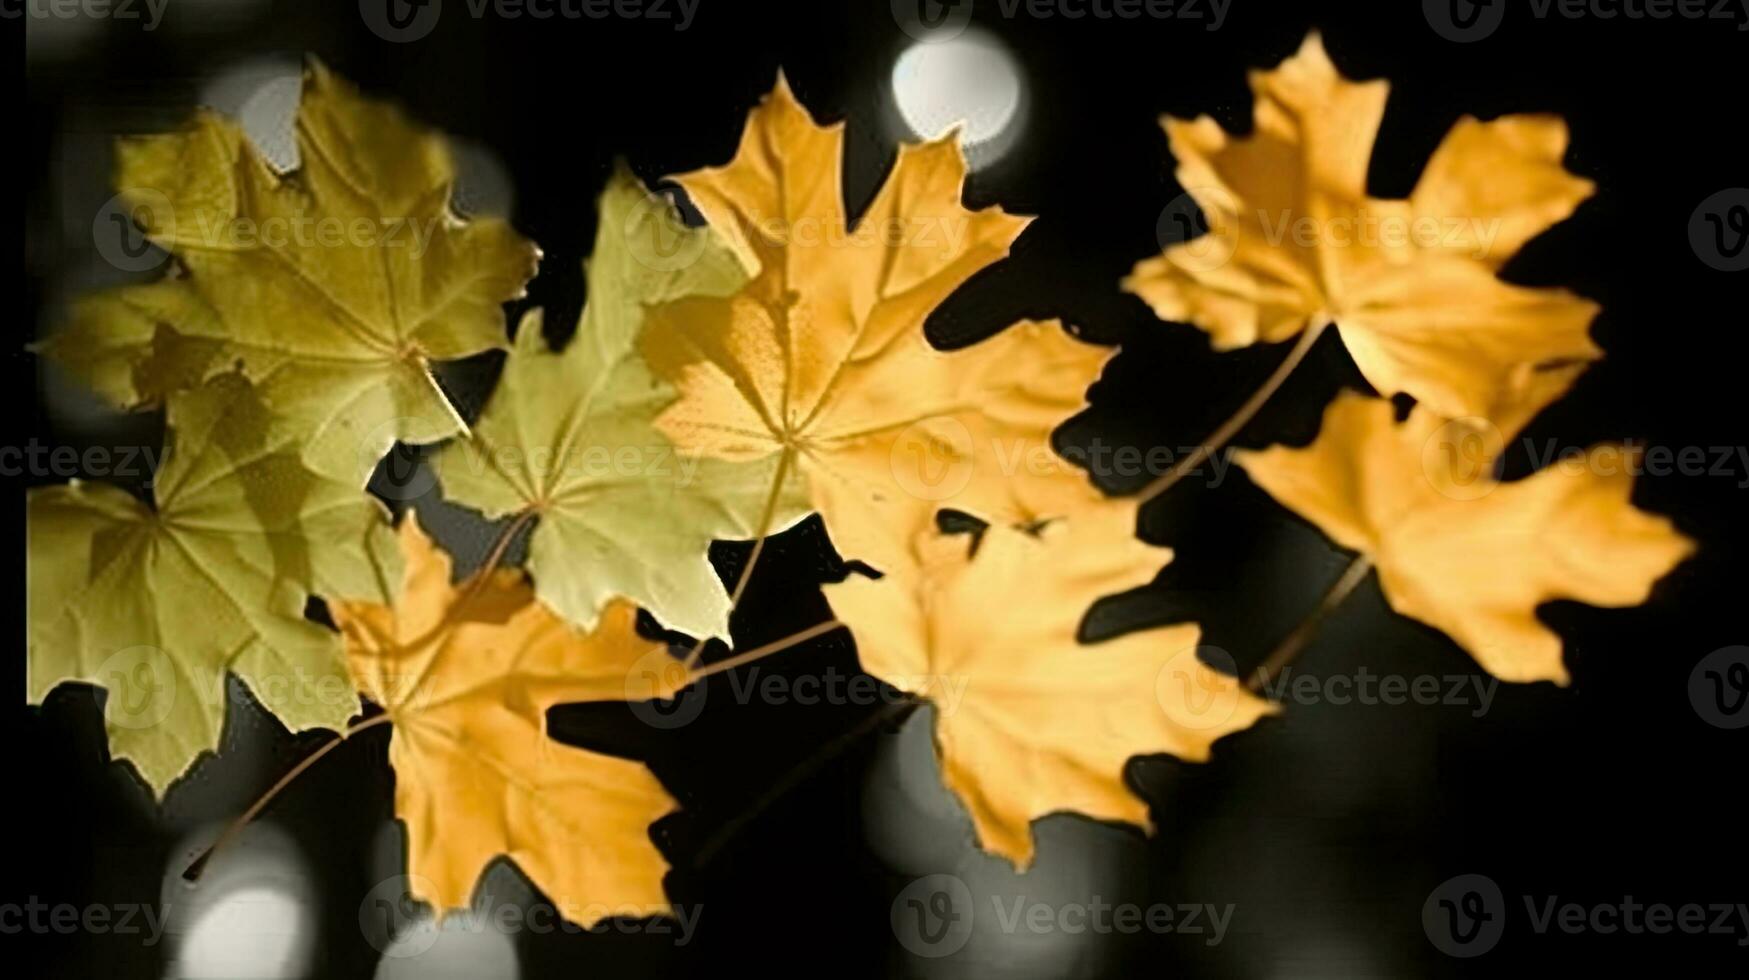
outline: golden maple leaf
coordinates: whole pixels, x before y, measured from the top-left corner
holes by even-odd
[[[1590,365],[1582,361],[1544,365],[1520,364],[1515,367],[1485,414],[1446,421],[1432,437],[1440,452],[1445,453],[1444,466],[1450,469],[1444,480],[1453,487],[1469,487],[1497,476],[1499,464],[1509,442],[1534,420],[1541,411],[1565,395]]]
[[[546,711],[557,703],[671,696],[675,691],[658,678],[674,672],[639,671],[640,659],[666,656],[664,648],[635,634],[635,608],[623,601],[607,608],[593,633],[582,634],[540,605],[520,571],[496,568],[490,577],[459,588],[451,584],[452,561],[422,532],[410,512],[399,531],[407,575],[396,605],[335,603],[332,612],[345,637],[349,664],[360,691],[383,708],[394,725],[389,759],[397,775],[396,811],[407,827],[412,895],[443,910],[466,907],[479,873],[499,855],[509,856],[567,917],[586,925],[631,908],[652,916],[668,912],[661,881],[667,865],[647,833],[651,823],[675,809],[675,802],[644,765],[556,743],[546,735]]]
[[[1275,709],[1197,658],[1199,628],[1194,624],[1158,627],[1084,646],[1076,640],[1084,614],[1095,599],[1148,584],[1172,553],[1134,538],[1136,504],[1112,502],[1045,525],[1037,535],[999,525],[988,528],[970,555],[968,536],[928,532],[916,538],[917,559],[908,569],[876,580],[858,576],[823,588],[835,613],[851,630],[866,671],[935,705],[937,750],[944,781],[968,808],[981,846],[1025,868],[1033,858],[1032,820],[1063,811],[1149,826],[1147,806],[1124,785],[1123,766],[1134,755],[1165,752],[1189,761],[1206,761],[1217,738],[1248,727]]]
[[[1335,70],[1315,32],[1296,55],[1270,71],[1250,74],[1255,101],[1255,132],[1244,138],[1230,138],[1212,118],[1162,121],[1178,166],[1176,178],[1206,216],[1208,235],[1169,246],[1162,255],[1142,261],[1122,284],[1165,319],[1189,322],[1208,332],[1217,350],[1277,342],[1334,324],[1360,371],[1384,395],[1406,392],[1446,417],[1485,415],[1518,364],[1591,359],[1601,355],[1587,335],[1598,306],[1562,290],[1524,288],[1499,279],[1498,270],[1527,240],[1567,217],[1593,186],[1561,168],[1568,132],[1559,118],[1530,115],[1461,120],[1437,148],[1407,201],[1368,198],[1365,177],[1389,88],[1385,82],[1350,83]]]
[[[300,462],[299,449],[267,411],[246,379],[227,373],[169,399],[165,459],[155,478],[151,505],[112,485],[79,481],[29,491],[27,697],[35,703],[64,681],[83,681],[108,688],[105,715],[112,757],[131,761],[154,792],[160,794],[204,752],[217,749],[226,712],[225,674],[234,673],[288,729],[339,728],[358,710],[358,697],[347,678],[338,635],[304,617],[310,595],[356,599],[385,598],[381,582],[400,568],[383,506],[359,488],[309,472]]]
[[[1463,454],[1448,422],[1419,406],[1399,425],[1391,402],[1346,391],[1327,409],[1318,439],[1303,450],[1280,447],[1237,457],[1254,482],[1343,547],[1367,555],[1378,568],[1382,591],[1394,610],[1443,631],[1503,681],[1567,680],[1560,637],[1538,621],[1534,611],[1541,602],[1565,598],[1605,607],[1634,606],[1648,599],[1653,583],[1691,553],[1693,546],[1667,519],[1637,510],[1630,502],[1635,454],[1619,444],[1593,447],[1581,463],[1562,463],[1507,484]]]
[[[65,335],[44,346],[125,408],[150,403],[166,390],[239,363],[295,433],[313,470],[361,484],[394,441],[436,442],[466,428],[429,371],[430,362],[461,358],[506,345],[502,303],[521,296],[540,252],[499,218],[462,219],[450,207],[455,173],[444,141],[391,107],[366,98],[314,62],[307,70],[295,127],[301,166],[290,174],[274,170],[235,122],[205,110],[182,132],[121,141],[116,183],[148,239],[173,254],[186,277],[115,291],[79,308]]]
[[[840,186],[843,125],[817,126],[780,78],[773,95],[751,113],[738,153],[728,165],[675,178],[753,275],[748,285],[728,297],[696,297],[653,308],[641,345],[645,358],[681,395],[656,422],[681,449],[743,462],[777,456],[790,478],[799,478],[841,554],[886,569],[907,561],[908,539],[943,506],[1001,523],[1014,516],[1010,480],[1023,468],[1068,468],[1050,449],[1050,430],[1085,404],[1084,393],[1113,352],[1072,339],[1056,323],[1024,322],[970,348],[945,353],[930,346],[921,329],[927,314],[976,271],[1003,257],[1027,222],[994,208],[968,212],[959,201],[967,167],[954,137],[900,148],[893,170],[853,229],[846,219]]]

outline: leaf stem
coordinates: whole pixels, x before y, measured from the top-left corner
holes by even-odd
[[[780,455],[773,484],[766,500],[752,549],[746,563],[741,570],[730,596],[729,607],[731,612],[737,606],[750,582],[751,575],[764,549],[788,475],[795,452],[794,445],[786,445]],[[702,637],[697,640],[682,664],[690,672],[696,667],[710,638]]]
[[[1263,690],[1275,675],[1292,663],[1316,633],[1322,623],[1366,578],[1373,568],[1372,558],[1364,554],[1356,557],[1322,599],[1317,607],[1289,633],[1254,671],[1246,684],[1246,689],[1253,694]]]
[[[215,855],[234,840],[241,831],[265,810],[277,796],[300,776],[352,736],[389,722],[392,716],[385,713],[357,723],[343,730],[304,759],[284,775],[242,814],[231,822],[212,844],[191,862],[182,874],[183,879],[192,883],[198,880]]]
[[[1196,450],[1146,486],[1139,495],[1139,502],[1145,503],[1165,493],[1228,444],[1268,401],[1305,358],[1324,329],[1325,324],[1308,324],[1301,332],[1294,347],[1265,380],[1238,409],[1199,445]]]
[[[720,826],[700,847],[694,861],[694,867],[703,867],[733,838],[773,805],[864,736],[897,716],[905,714],[922,704],[921,700],[907,693],[904,700],[891,703],[870,713],[852,728],[836,737],[791,769],[748,807],[733,818]]]
[[[498,538],[479,569],[470,578],[472,588],[476,590],[482,587],[485,580],[493,574],[502,562],[516,536],[538,514],[538,508],[531,507],[520,512],[517,516]]]
[[[462,609],[479,595],[502,562],[516,536],[539,512],[531,508],[519,513],[500,535],[480,567],[469,578],[463,588],[463,592],[438,621],[414,639],[397,646],[404,651],[418,650],[439,637],[452,625]]]
[[[822,635],[844,627],[844,623],[834,620],[828,620],[786,637],[700,668],[690,668],[688,683],[692,683],[765,658]]]

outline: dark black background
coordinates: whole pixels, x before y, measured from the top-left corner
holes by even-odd
[[[1572,126],[1569,168],[1599,184],[1596,196],[1508,267],[1517,282],[1567,286],[1603,304],[1593,335],[1609,353],[1529,434],[1576,446],[1625,437],[1671,447],[1744,445],[1741,302],[1749,275],[1711,270],[1689,248],[1688,217],[1708,194],[1745,183],[1742,97],[1749,39],[1733,22],[1531,18],[1516,4],[1495,36],[1469,45],[1441,39],[1416,3],[1234,3],[1226,22],[1004,19],[981,3],[977,22],[1012,48],[1029,84],[1028,126],[1009,156],[971,178],[967,200],[1040,216],[1006,262],[971,283],[929,323],[941,344],[967,343],[1023,316],[1065,318],[1091,338],[1125,348],[1063,438],[1180,446],[1195,442],[1244,396],[1282,352],[1210,353],[1200,331],[1161,322],[1115,285],[1135,261],[1157,251],[1155,220],[1178,192],[1156,116],[1210,113],[1233,130],[1249,125],[1246,69],[1274,65],[1315,26],[1344,74],[1393,83],[1370,180],[1375,195],[1403,196],[1442,135],[1463,113],[1557,112]],[[1606,611],[1555,602],[1542,615],[1564,635],[1573,686],[1503,687],[1484,717],[1466,707],[1302,706],[1222,744],[1207,767],[1150,759],[1131,768],[1160,825],[1148,843],[1122,842],[1144,865],[1134,900],[1236,903],[1233,927],[1220,946],[1173,934],[1122,943],[1061,972],[1260,978],[1477,975],[1508,968],[1740,970],[1749,958],[1731,936],[1534,935],[1520,896],[1592,902],[1749,902],[1739,793],[1748,731],[1709,726],[1688,700],[1689,672],[1711,650],[1743,642],[1744,472],[1729,477],[1645,477],[1635,502],[1672,517],[1701,547],[1639,610]],[[65,214],[66,136],[171,125],[213,73],[250,56],[317,54],[342,74],[442,129],[488,146],[509,169],[516,227],[547,253],[528,301],[571,323],[585,299],[579,267],[595,232],[594,201],[616,156],[648,179],[728,160],[746,114],[782,68],[817,119],[849,119],[848,200],[865,201],[894,152],[885,92],[892,59],[909,43],[884,2],[767,4],[705,0],[688,32],[644,21],[475,21],[452,12],[423,42],[391,45],[368,32],[354,2],[275,2],[256,17],[208,31],[106,29],[73,55],[29,63],[27,134],[10,151],[27,164],[24,308],[6,364],[12,388],[39,388],[39,364],[18,345],[49,328],[91,244],[68,236],[90,218]],[[690,727],[660,733],[620,713],[561,709],[554,723],[567,737],[647,756],[685,809],[658,829],[672,862],[671,897],[704,907],[699,937],[683,949],[653,935],[526,935],[519,944],[523,976],[633,976],[802,968],[838,975],[897,975],[912,967],[888,928],[888,905],[914,873],[877,855],[864,832],[864,777],[885,734],[861,740],[752,820],[698,868],[700,847],[819,747],[860,722],[867,707],[731,706],[724,697]],[[106,763],[98,702],[88,691],[63,689],[44,706],[5,711],[13,829],[3,901],[152,902],[185,835],[237,811],[323,738],[287,736],[257,712],[233,712],[226,743],[253,745],[249,759],[208,761],[158,809],[126,770]],[[1189,483],[1143,512],[1144,535],[1178,550],[1157,588],[1124,603],[1129,618],[1200,620],[1208,640],[1251,664],[1311,606],[1347,560],[1235,472],[1215,490]],[[379,877],[371,856],[393,802],[380,732],[312,770],[270,813],[313,867],[321,926],[311,976],[368,977],[378,957],[357,928],[357,904]],[[1474,673],[1472,661],[1436,632],[1392,616],[1370,582],[1339,611],[1302,659],[1308,672]],[[733,626],[747,647],[826,617],[815,583],[844,574],[813,521],[775,544]],[[1475,961],[1444,958],[1423,935],[1421,904],[1440,881],[1465,872],[1493,877],[1514,909],[1501,945]],[[1239,442],[1305,442],[1335,390],[1364,383],[1329,336]],[[3,936],[8,959],[25,943],[45,976],[158,976],[165,952],[119,936]],[[14,590],[14,676],[23,678],[22,477],[7,479]],[[765,665],[780,673],[855,669],[850,642],[837,634]],[[6,440],[81,444],[24,396]],[[472,411],[497,361],[487,357],[451,379]],[[946,975],[1006,975],[993,964],[948,962]],[[737,573],[745,548],[718,548],[724,576]]]

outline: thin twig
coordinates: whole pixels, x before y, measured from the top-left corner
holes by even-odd
[[[1363,554],[1355,558],[1337,581],[1324,596],[1317,607],[1289,633],[1254,671],[1246,685],[1247,690],[1253,693],[1263,690],[1275,675],[1290,664],[1310,641],[1322,623],[1353,591],[1369,574],[1373,567],[1370,557]]]
[[[184,880],[194,883],[198,880],[214,856],[234,840],[237,835],[267,808],[277,796],[305,772],[352,736],[390,721],[391,715],[381,714],[347,728],[306,757],[283,776],[242,814],[230,823],[214,842],[189,864],[182,874]]]
[[[502,562],[517,534],[538,514],[538,510],[531,508],[519,513],[500,535],[482,565],[474,572],[463,586],[461,594],[435,623],[412,641],[395,645],[402,653],[423,649],[426,645],[443,636],[455,623],[466,607],[479,597]],[[416,689],[425,682],[439,658],[435,655],[425,660],[414,677],[410,689]]]
[[[752,573],[764,549],[795,451],[794,446],[786,446],[781,453],[776,469],[775,478],[764,507],[752,549],[730,596],[729,607],[731,613],[739,603],[750,581]],[[689,672],[696,667],[710,638],[702,637],[697,640],[682,664]]]
[[[831,619],[783,638],[728,658],[691,671],[687,683],[692,683],[745,665],[783,651],[821,635],[844,627],[843,623]]]
[[[731,840],[773,805],[860,739],[886,722],[921,705],[921,701],[907,694],[906,699],[892,703],[872,712],[851,729],[837,736],[789,771],[747,808],[718,828],[716,832],[701,845],[694,861],[695,867],[703,867]]]
[[[1322,332],[1322,326],[1309,324],[1302,331],[1295,346],[1257,390],[1193,452],[1145,487],[1138,496],[1143,504],[1166,492],[1228,444],[1257,413],[1304,359]]]

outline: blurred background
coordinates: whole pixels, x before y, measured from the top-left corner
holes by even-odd
[[[5,712],[14,826],[0,902],[0,947],[39,977],[518,978],[703,975],[734,969],[804,969],[843,976],[1324,978],[1482,975],[1508,969],[1679,968],[1697,976],[1748,962],[1749,917],[1725,935],[1537,931],[1525,906],[1749,903],[1740,796],[1749,709],[1724,712],[1691,683],[1703,663],[1746,662],[1741,616],[1747,455],[1717,474],[1645,476],[1634,497],[1701,544],[1643,608],[1613,612],[1553,602],[1541,614],[1565,639],[1572,687],[1494,685],[1444,636],[1391,614],[1369,581],[1330,619],[1294,670],[1319,679],[1439,678],[1439,703],[1345,703],[1314,695],[1220,746],[1207,766],[1138,758],[1128,777],[1153,806],[1155,835],[1063,816],[1038,823],[1039,862],[1024,876],[975,851],[961,806],[938,785],[925,711],[906,718],[875,698],[765,703],[719,681],[655,716],[623,706],[557,708],[552,723],[563,740],[648,760],[684,809],[657,827],[680,923],[616,920],[593,933],[500,921],[545,899],[503,862],[482,880],[475,913],[435,926],[407,902],[384,730],[359,737],[302,777],[192,889],[179,872],[226,823],[325,738],[289,735],[234,683],[223,745],[157,804],[129,769],[107,763],[99,691],[64,686],[38,708],[15,696]],[[140,248],[110,203],[111,138],[173,128],[201,103],[233,113],[276,164],[296,166],[291,123],[307,55],[454,137],[462,211],[506,215],[547,257],[523,307],[545,306],[549,325],[574,323],[585,299],[581,265],[595,233],[594,201],[617,157],[648,181],[730,159],[746,114],[782,71],[818,120],[848,120],[844,194],[854,212],[875,192],[899,142],[966,120],[970,204],[1039,216],[1007,260],[964,287],[927,325],[938,345],[967,345],[1022,317],[1061,317],[1090,339],[1123,347],[1061,445],[1193,446],[1270,371],[1280,349],[1213,355],[1199,330],[1161,322],[1116,284],[1137,260],[1159,251],[1178,188],[1157,116],[1211,114],[1234,132],[1250,125],[1246,70],[1277,64],[1315,27],[1346,76],[1393,83],[1370,175],[1375,196],[1405,196],[1438,140],[1461,115],[1556,112],[1572,126],[1569,168],[1599,184],[1596,197],[1513,260],[1508,279],[1571,288],[1604,305],[1593,334],[1609,355],[1526,434],[1537,444],[1579,448],[1604,439],[1735,451],[1745,445],[1741,333],[1748,278],[1690,239],[1701,202],[1744,183],[1740,106],[1749,37],[1737,20],[1537,17],[1484,4],[1183,2],[1143,8],[1119,3],[757,3],[721,0],[609,5],[451,0],[156,0],[106,8],[6,0],[4,29],[22,35],[26,71],[23,324],[4,361],[22,410],[6,414],[7,446],[156,446],[162,419],[116,416],[21,347],[50,331],[81,291],[157,276],[164,256]],[[1190,480],[1143,511],[1143,535],[1177,553],[1154,586],[1095,607],[1089,634],[1190,619],[1241,667],[1253,666],[1319,600],[1348,559],[1232,469],[1222,479]],[[847,574],[814,519],[773,542],[733,623],[740,647],[770,641],[828,617],[817,585]],[[1336,390],[1365,385],[1335,338],[1328,336],[1238,443],[1307,442]],[[1504,933],[1479,956],[1448,956],[1426,911],[1470,874],[1499,889]],[[995,909],[1177,909],[1173,930],[1008,929]],[[855,677],[855,650],[840,632],[759,664],[757,676]],[[494,533],[432,493],[391,503],[415,507],[465,567],[480,560]],[[7,473],[16,678],[23,674],[23,490],[78,474]],[[902,910],[945,889],[974,910],[948,944],[921,942]],[[470,417],[490,393],[500,354],[448,367],[441,380]],[[136,910],[137,928],[30,928],[31,910],[58,908]],[[732,582],[747,548],[724,544],[712,556]]]

